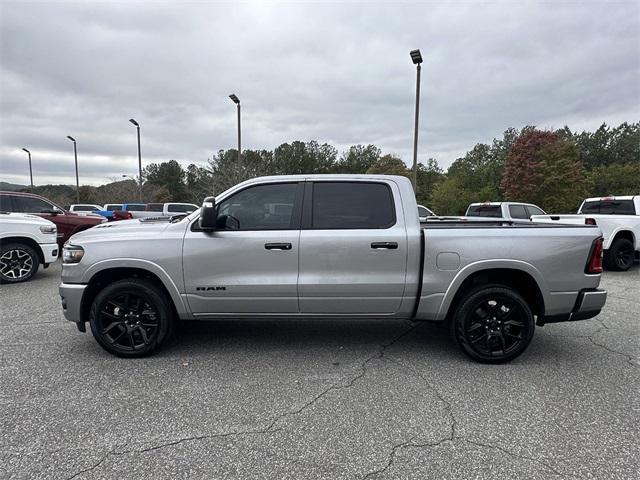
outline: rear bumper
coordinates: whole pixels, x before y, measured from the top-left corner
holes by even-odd
[[[574,308],[571,312],[564,314],[559,314],[545,317],[539,324],[543,325],[547,323],[555,323],[559,322],[583,320],[592,318],[598,315],[605,304],[607,296],[606,290],[598,289],[584,289],[579,292]]]
[[[61,283],[59,286],[59,291],[64,315],[67,320],[78,323],[84,321],[81,317],[81,310],[82,298],[87,286],[83,284],[69,284]]]

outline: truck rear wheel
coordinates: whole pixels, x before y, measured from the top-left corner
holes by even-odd
[[[479,362],[496,364],[511,361],[525,351],[533,336],[535,325],[533,314],[529,305],[516,291],[508,287],[500,285],[486,285],[467,293],[458,304],[451,321],[451,334],[454,341],[465,354]]]
[[[117,356],[130,358],[147,356],[154,353],[160,346],[167,343],[173,332],[175,321],[172,305],[161,288],[146,280],[132,278],[114,282],[99,292],[93,301],[90,312],[90,325],[93,336],[103,349]]]
[[[625,271],[630,269],[634,261],[634,248],[632,242],[625,238],[617,238],[605,253],[604,262],[607,269],[617,271]]]
[[[40,263],[38,253],[31,247],[21,243],[8,243],[0,247],[0,283],[17,283],[29,280],[37,271]]]

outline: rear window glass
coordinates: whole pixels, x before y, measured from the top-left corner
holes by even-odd
[[[605,214],[628,215],[635,215],[635,210],[633,200],[599,200],[597,201],[589,201],[585,202],[581,210],[581,213],[586,214]]]
[[[122,210],[122,205],[120,204],[108,204],[110,205],[106,205],[105,210],[113,211],[116,210]]]
[[[0,195],[0,211],[7,212],[13,212],[13,207],[11,199],[12,198],[8,195]]]
[[[145,211],[146,207],[146,205],[144,204],[128,204],[127,206],[127,210],[130,211]]]
[[[162,212],[163,210],[163,204],[158,203],[156,204],[148,204],[146,209],[148,210],[146,211],[158,212]]]
[[[168,212],[175,213],[179,213],[192,212],[198,209],[199,208],[194,205],[182,204],[169,204],[167,210]]]
[[[95,210],[95,207],[90,205],[78,205],[74,207],[75,212],[76,211],[91,211]]]
[[[312,229],[369,229],[388,228],[395,224],[395,209],[392,194],[388,185],[380,183],[336,182],[318,182],[313,184]]]
[[[467,212],[466,216],[479,217],[492,217],[499,218],[502,216],[501,209],[500,205],[477,205],[473,206],[470,206]]]

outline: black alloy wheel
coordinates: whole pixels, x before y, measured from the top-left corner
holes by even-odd
[[[609,270],[620,271],[626,271],[630,269],[633,264],[635,255],[633,243],[627,239],[623,238],[618,238],[613,243],[610,249],[606,252],[605,261],[606,266]]]
[[[94,337],[103,348],[114,355],[125,357],[142,357],[150,354],[169,339],[173,330],[174,318],[173,309],[162,289],[149,281],[138,279],[126,279],[111,284],[98,293],[91,307],[90,324]]]
[[[37,271],[40,264],[38,254],[30,246],[18,243],[4,244],[0,250],[0,282],[5,283],[17,283],[29,280]]]
[[[517,357],[526,349],[532,338],[535,328],[535,324],[531,308],[523,298],[514,290],[504,286],[493,285],[482,287],[473,291],[461,300],[452,320],[452,336],[463,352],[475,360],[484,363],[505,363]]]

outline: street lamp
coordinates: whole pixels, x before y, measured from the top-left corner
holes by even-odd
[[[79,182],[78,167],[77,152],[77,148],[76,141],[73,137],[69,136],[67,136],[68,139],[73,142],[74,148],[75,167],[76,179],[76,197],[77,203],[80,203],[79,190]]]
[[[414,193],[417,193],[417,155],[418,133],[419,110],[420,88],[420,84],[421,64],[423,61],[420,50],[416,49],[411,51],[410,54],[412,61],[417,67],[416,95],[415,116],[414,136],[413,155],[413,183]]]
[[[129,121],[136,127],[137,131],[137,145],[138,149],[139,171],[139,199],[140,203],[143,203],[142,188],[142,174],[141,157],[140,134],[140,125],[135,119],[131,118]]]
[[[240,163],[241,157],[241,108],[239,99],[234,93],[228,96],[237,106],[237,119],[238,141],[238,150],[237,155],[238,159],[238,163]]]
[[[22,148],[22,150],[26,152],[28,155],[29,166],[31,187],[31,192],[32,194],[34,189],[33,180],[32,171],[31,154],[29,150],[25,148]]]

